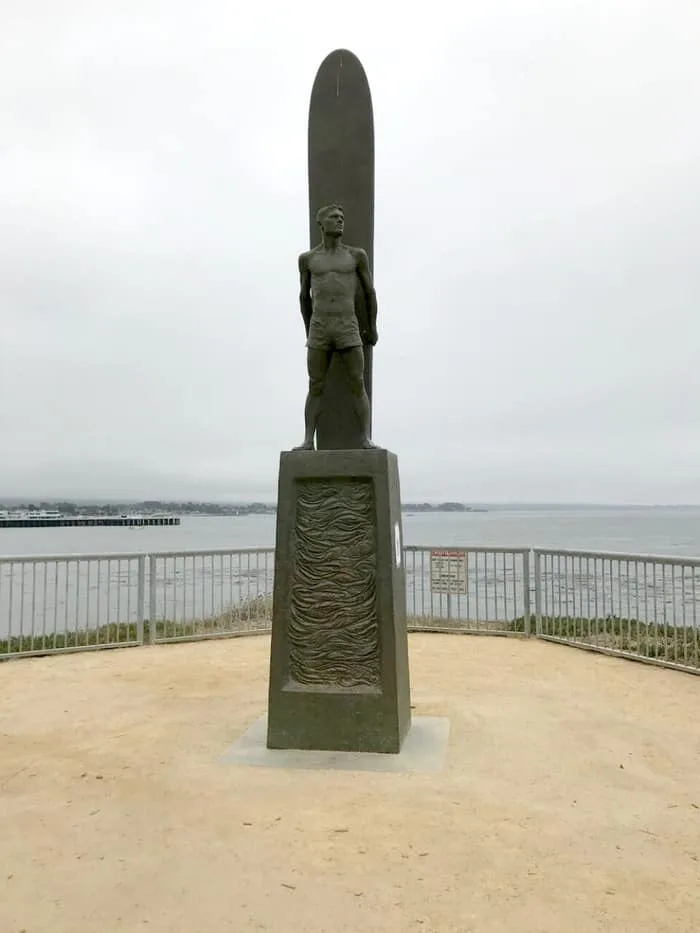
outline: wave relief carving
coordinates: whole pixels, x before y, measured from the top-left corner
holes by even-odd
[[[299,684],[349,687],[379,685],[379,633],[376,609],[376,553],[374,511],[374,491],[371,481],[339,479],[335,481],[306,480],[299,482],[297,488],[295,561],[292,573],[288,637],[291,676]]]

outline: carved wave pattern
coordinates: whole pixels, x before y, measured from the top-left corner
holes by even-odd
[[[379,630],[376,609],[376,560],[373,487],[371,481],[349,479],[332,481],[308,480],[299,483],[297,497],[295,564],[292,575],[288,637],[291,676],[300,684],[349,687],[358,686],[376,686],[379,682]]]

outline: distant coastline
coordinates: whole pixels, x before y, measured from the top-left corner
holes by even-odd
[[[109,518],[136,514],[143,517],[158,516],[234,516],[272,514],[276,513],[276,504],[259,502],[245,503],[212,503],[188,501],[184,502],[174,501],[146,500],[139,502],[105,503],[64,501],[16,502],[0,503],[0,516],[38,516],[43,513],[47,517],[81,518],[85,516]],[[401,510],[408,513],[443,512],[486,512],[485,508],[468,506],[458,502],[431,503],[404,503]]]
[[[244,503],[239,504],[150,500],[118,502],[90,501],[81,502],[58,500],[36,502],[0,502],[0,513],[34,513],[45,512],[58,513],[66,517],[115,517],[127,514],[145,517],[156,516],[234,516],[252,514],[270,514],[276,512],[276,505],[262,502]]]
[[[129,515],[150,516],[228,516],[267,515],[276,513],[276,503],[259,501],[247,502],[212,502],[188,500],[151,500],[61,499],[7,497],[0,501],[0,512],[58,512],[67,517],[104,517]],[[669,510],[700,510],[700,504],[658,504],[644,505],[625,503],[602,503],[490,502],[464,503],[456,501],[432,502],[413,502],[402,502],[402,512],[407,514],[510,512],[580,512],[621,510],[632,511]]]

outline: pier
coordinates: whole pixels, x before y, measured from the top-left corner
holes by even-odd
[[[132,527],[173,526],[180,525],[182,519],[178,516],[131,516],[127,515],[117,516],[89,516],[85,515],[71,516],[0,516],[0,528],[57,527]]]

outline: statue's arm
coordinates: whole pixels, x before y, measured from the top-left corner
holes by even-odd
[[[373,345],[377,343],[377,331],[376,327],[377,311],[377,301],[376,294],[369,265],[367,253],[362,249],[356,249],[357,263],[357,272],[365,297],[366,301],[369,330],[367,337],[367,342]]]
[[[304,253],[300,255],[298,263],[300,278],[300,296],[299,294],[301,312],[307,336],[309,331],[312,312],[311,279],[310,271],[308,265],[308,254]]]

